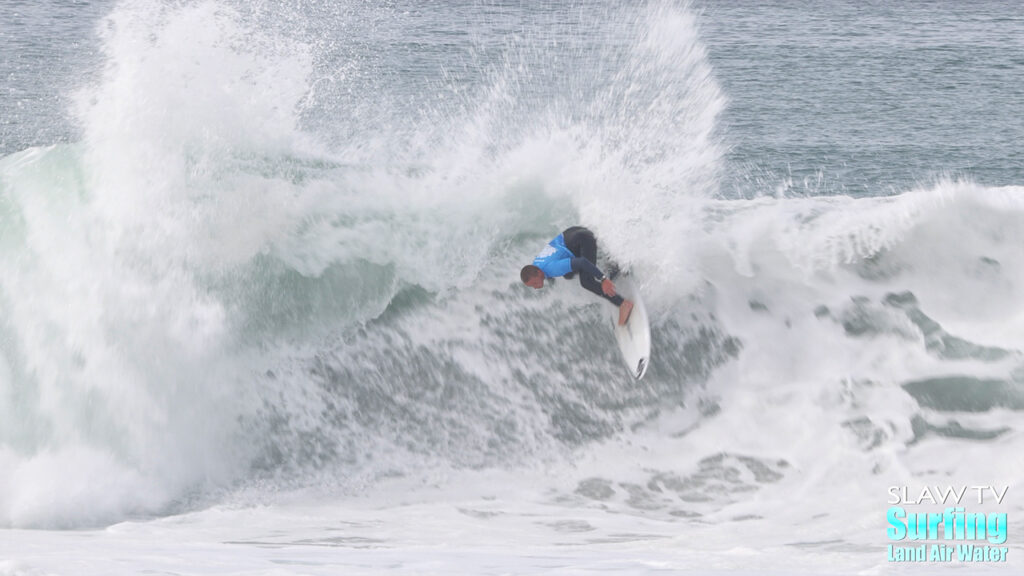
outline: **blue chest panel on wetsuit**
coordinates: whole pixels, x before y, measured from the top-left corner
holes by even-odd
[[[568,273],[572,270],[572,260],[576,256],[565,246],[563,235],[559,234],[535,257],[533,264],[542,270],[547,277],[561,277]]]

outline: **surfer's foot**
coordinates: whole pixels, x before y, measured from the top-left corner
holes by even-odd
[[[629,318],[631,313],[634,306],[632,302],[628,300],[624,300],[619,308],[619,318],[618,325],[622,326],[626,324]]]

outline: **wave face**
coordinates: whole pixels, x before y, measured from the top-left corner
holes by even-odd
[[[1018,292],[1023,280],[1024,188],[985,186],[951,177],[885,197],[814,196],[728,199],[720,192],[728,147],[718,127],[727,101],[712,72],[693,8],[665,2],[636,7],[531,8],[473,4],[440,14],[419,8],[321,2],[296,11],[213,0],[169,4],[143,0],[117,3],[97,26],[102,66],[71,97],[78,138],[69,143],[25,149],[0,159],[0,463],[0,526],[75,528],[194,509],[248,490],[263,494],[315,485],[343,495],[425,469],[515,467],[588,453],[602,442],[676,413],[691,450],[646,480],[690,494],[741,468],[751,479],[709,490],[702,514],[799,471],[854,487],[883,471],[914,476],[937,446],[963,457],[947,471],[954,474],[979,466],[969,450],[1019,440],[1015,415],[1024,407]],[[637,274],[653,320],[654,359],[646,378],[637,384],[623,371],[599,301],[564,281],[538,293],[520,286],[517,271],[552,235],[577,222],[597,232],[602,252]],[[609,464],[605,477],[581,479],[575,494],[606,501],[624,472]],[[1020,472],[1006,463],[985,465],[993,480]]]

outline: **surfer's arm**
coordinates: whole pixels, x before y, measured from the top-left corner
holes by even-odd
[[[586,274],[600,281],[604,279],[605,277],[601,270],[587,258],[581,257],[574,257],[571,261],[571,269],[573,272]]]
[[[574,257],[571,261],[571,268],[573,272],[587,274],[600,282],[602,291],[608,296],[614,296],[616,293],[614,285],[611,280],[607,278],[599,268],[587,258],[579,257]]]

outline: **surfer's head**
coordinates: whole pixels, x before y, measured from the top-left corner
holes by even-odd
[[[538,289],[543,288],[545,276],[543,272],[539,267],[532,265],[525,265],[521,271],[521,280],[526,285]]]

